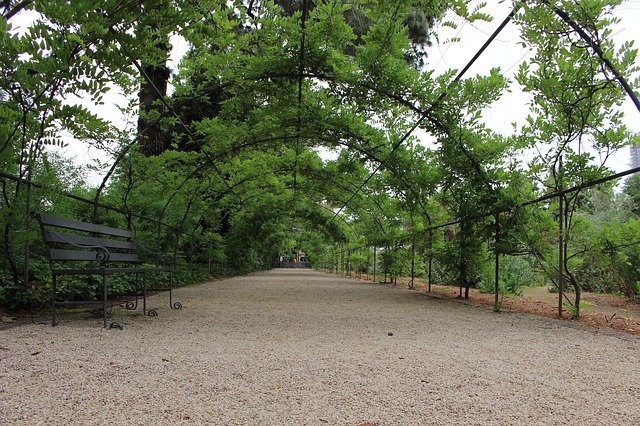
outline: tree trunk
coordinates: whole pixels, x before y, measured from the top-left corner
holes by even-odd
[[[433,231],[430,227],[429,232],[429,249],[428,270],[428,292],[431,292],[432,282],[432,264],[433,258],[432,245],[433,235]],[[429,225],[431,225],[430,221],[429,220]]]
[[[409,288],[414,290],[414,285],[415,265],[415,242],[416,241],[412,240],[411,253],[412,257],[411,260],[411,279]]]
[[[154,111],[161,113],[163,109],[160,99],[166,96],[168,80],[170,75],[168,68],[164,65],[159,66],[149,65],[142,65],[143,73],[143,79],[139,95],[140,107],[140,113],[138,121],[138,133],[141,153],[146,156],[152,156],[161,154],[167,147],[167,138],[161,128],[159,121],[154,117]]]
[[[574,304],[575,302],[574,308],[575,306],[575,318],[579,318],[580,314],[581,291],[581,289],[579,284],[575,278],[570,273],[571,280],[575,293],[575,299]]]
[[[467,265],[466,260],[464,255],[466,235],[466,230],[465,223],[461,221],[460,228],[459,251],[458,253],[459,257],[459,294],[458,298],[462,299],[462,293],[463,287],[468,288],[467,279]],[[468,299],[468,289],[465,294]]]
[[[568,244],[565,238],[565,246],[563,251],[564,257],[564,269],[571,283],[575,293],[574,309],[573,314],[574,318],[579,318],[580,314],[581,288],[579,283],[574,274],[571,273],[568,268],[568,258],[567,254]]]
[[[4,243],[6,256],[8,263],[10,267],[13,280],[15,286],[18,287],[19,283],[19,274],[18,269],[13,259],[11,250],[10,233],[10,225],[6,223],[4,231]]]
[[[3,239],[6,258],[10,268],[14,284],[17,287],[19,284],[19,274],[17,266],[14,261],[12,256],[11,243],[11,227],[9,217],[6,217],[7,221],[5,222],[4,233],[4,239]],[[3,179],[2,184],[2,194],[4,201],[5,207],[9,208],[10,204],[9,198],[7,192],[7,188],[6,183]],[[18,191],[19,181],[16,184],[16,191]]]
[[[147,156],[160,155],[168,146],[168,138],[161,129],[159,118],[165,109],[162,100],[167,95],[167,87],[170,74],[167,64],[171,47],[169,39],[169,24],[166,20],[166,14],[173,6],[169,0],[161,0],[148,3],[142,20],[138,26],[138,37],[146,46],[148,56],[140,58],[141,83],[139,95],[140,111],[138,122],[138,134],[141,153]]]

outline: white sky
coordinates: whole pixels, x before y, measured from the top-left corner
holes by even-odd
[[[488,0],[489,5],[482,10],[494,16],[493,22],[482,22],[468,23],[454,16],[449,17],[458,23],[458,29],[443,27],[437,31],[439,42],[434,41],[434,45],[428,50],[428,68],[440,73],[452,68],[462,69],[507,15],[511,6],[510,2]],[[492,67],[498,67],[510,77],[516,72],[520,63],[528,58],[530,53],[517,44],[518,38],[518,31],[514,24],[509,24],[465,75],[469,77],[478,74],[486,74]],[[506,94],[492,108],[485,111],[484,117],[488,126],[499,133],[508,134],[512,131],[511,122],[522,123],[528,112],[527,97],[514,86],[512,92]],[[640,32],[637,27],[640,20],[640,0],[630,0],[619,7],[616,14],[621,20],[614,32],[614,38],[618,45],[627,40],[635,40],[636,48],[640,46]],[[127,100],[123,94],[114,90],[105,96],[105,104],[100,106],[80,102],[101,117],[111,121],[119,127],[135,133],[136,117],[123,117],[116,106],[125,104]],[[76,163],[83,164],[92,163],[94,159],[108,160],[104,153],[88,145],[71,139],[67,148],[63,149],[62,153],[73,158]],[[625,107],[626,123],[632,131],[640,132],[640,113],[636,110],[631,101],[627,100]],[[618,172],[628,169],[629,157],[629,149],[624,149],[613,156],[606,165]],[[187,51],[187,45],[183,38],[175,38],[171,40],[174,47],[169,65],[175,72],[181,56]],[[15,31],[17,26],[26,27],[34,18],[34,14],[22,13],[11,21]],[[94,185],[101,181],[101,173],[88,171],[87,182]],[[430,137],[422,133],[416,133],[428,145]],[[460,37],[462,41],[455,43],[445,42],[452,37]]]
[[[509,13],[511,9],[511,2],[488,1],[488,6],[482,9],[495,17],[493,21],[468,23],[455,16],[450,16],[458,25],[457,30],[445,27],[438,31],[439,43],[435,42],[429,50],[429,68],[441,73],[451,68],[461,70],[481,47]],[[519,31],[515,24],[509,23],[465,75],[487,74],[492,67],[499,67],[510,79],[518,70],[519,65],[533,54],[519,45]],[[506,135],[512,133],[512,123],[522,124],[529,111],[528,95],[520,91],[515,81],[510,93],[507,93],[489,109],[484,112],[485,123],[493,130]],[[635,48],[640,48],[640,0],[628,0],[616,9],[615,16],[621,20],[614,29],[613,37],[618,47],[625,41],[634,41]],[[636,109],[631,100],[627,99],[623,107],[625,115],[625,123],[632,132],[640,133],[640,112]],[[618,172],[629,170],[629,150],[625,148],[614,154],[607,162],[607,166]],[[445,43],[450,37],[460,37],[462,41],[455,43]]]

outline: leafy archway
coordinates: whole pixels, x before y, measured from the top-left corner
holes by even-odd
[[[145,214],[169,223],[187,236],[181,244],[192,252],[204,241],[215,241],[227,259],[247,259],[251,267],[267,267],[293,224],[300,224],[317,254],[337,244],[420,248],[430,262],[437,257],[457,272],[455,280],[468,288],[478,281],[488,252],[505,253],[495,237],[512,241],[513,252],[530,253],[561,290],[568,279],[576,292],[575,309],[579,309],[580,282],[575,261],[584,244],[574,237],[582,191],[562,192],[609,175],[605,163],[594,164],[594,152],[605,155],[634,141],[620,117],[620,104],[629,96],[637,105],[632,79],[637,71],[633,46],[612,43],[610,11],[621,2],[517,2],[465,68],[436,74],[424,52],[438,24],[448,24],[445,13],[454,13],[468,21],[492,19],[481,3],[473,10],[466,2],[414,1],[383,2],[334,0],[202,2],[157,0],[150,2],[103,1],[97,14],[93,2],[7,2],[3,6],[3,83],[0,94],[6,124],[1,131],[0,161],[17,183],[3,186],[4,251],[14,286],[22,279],[19,264],[29,259],[29,236],[26,240],[24,257],[12,248],[30,228],[24,211],[51,208],[44,199],[33,199],[30,184],[47,178],[40,166],[50,144],[63,145],[65,133],[106,146],[114,152],[114,165],[98,190],[84,189],[93,200],[113,205],[130,216]],[[534,55],[522,63],[514,79],[532,97],[530,118],[510,135],[500,135],[487,126],[481,114],[515,84],[499,68],[469,77],[470,67],[507,24],[518,25],[521,41]],[[139,105],[129,107],[138,116],[135,137],[63,97],[84,94],[99,103],[114,85],[129,93],[139,92]],[[167,65],[172,37],[182,36],[190,47],[173,77]],[[29,31],[18,35],[9,28],[18,15],[31,10],[39,15]],[[555,193],[534,216],[528,200]],[[445,223],[458,228],[446,241],[433,232]],[[560,231],[550,227],[555,209],[560,211]],[[533,159],[524,165],[516,157],[533,150]],[[561,253],[556,260],[552,244],[561,236]]]

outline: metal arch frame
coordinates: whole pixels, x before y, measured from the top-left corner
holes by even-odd
[[[573,20],[569,14],[563,9],[555,5],[553,5],[547,0],[542,0],[543,4],[552,9],[555,14],[578,34],[589,46],[603,63],[612,73],[627,95],[632,101],[639,112],[640,112],[640,101],[633,89],[622,75],[618,71],[615,66],[605,55],[601,48],[601,46],[582,29],[577,22]]]
[[[378,216],[374,213],[365,208],[355,204],[354,212],[363,211],[363,210],[370,214],[374,220],[376,224],[385,235],[387,233],[382,223],[378,220]],[[335,178],[330,176],[324,176],[328,179],[334,184],[344,190],[349,190],[343,184]],[[378,202],[374,197],[373,202],[381,214],[385,217],[387,217],[384,209]],[[348,181],[349,186],[355,187],[356,185]],[[335,212],[327,207],[327,210],[334,214]],[[349,223],[341,216],[340,218],[346,223]],[[303,170],[312,172],[315,170],[307,169]],[[324,193],[320,192],[318,193],[324,196]],[[284,168],[276,170],[286,170]],[[351,202],[355,202],[352,199]]]
[[[633,101],[640,112],[640,104],[632,89],[618,72],[613,65],[604,55],[598,44],[588,36],[570,16],[567,12],[552,4],[547,0],[541,2],[551,8],[556,14],[585,40],[611,71]],[[372,86],[364,83],[360,86],[388,97],[420,114],[420,118],[404,137],[399,139],[393,146],[392,153],[397,149],[420,124],[426,117],[440,128],[439,123],[433,121],[433,117],[428,117],[437,107],[440,102],[446,97],[448,90],[443,91],[426,111],[422,111],[399,96],[387,92],[383,92]],[[307,14],[307,0],[303,0],[303,18],[301,22],[301,34],[300,57],[298,73],[294,75],[279,75],[283,77],[298,77],[298,111],[299,115],[302,102],[302,81],[306,78],[318,78],[337,81],[331,77],[319,74],[304,74],[304,50],[305,30]],[[132,60],[129,52],[122,50],[123,55],[139,70],[141,74],[152,86],[169,112],[176,117],[189,136],[194,140],[195,137],[179,116],[157,89],[136,60]],[[512,11],[479,51],[475,55],[453,81],[459,81],[469,68],[512,18],[517,10],[522,6],[517,2]],[[113,28],[109,28],[116,42],[124,49],[123,45],[119,41],[118,35]],[[378,161],[379,165],[374,170],[372,174],[380,170],[384,161],[371,156],[374,161]],[[298,119],[297,130],[298,143],[296,149],[297,154],[299,147],[299,139],[301,123]],[[209,163],[219,175],[220,173],[214,161]],[[256,79],[277,77],[272,75],[257,77]],[[370,181],[369,177],[361,184],[362,188]],[[294,173],[294,183],[297,177]]]
[[[614,66],[604,55],[599,45],[562,9],[552,4],[547,0],[541,2],[552,9],[554,13],[582,37],[611,71],[634,103],[636,107],[640,112],[640,103],[633,90],[622,76],[617,71]],[[380,91],[371,85],[361,84],[360,86],[388,97],[420,114],[420,118],[408,132],[393,145],[392,153],[403,144],[413,131],[427,118],[440,129],[444,127],[429,115],[437,108],[439,104],[448,94],[447,90],[443,91],[427,110],[423,111],[400,97],[389,93]],[[303,0],[303,16],[301,22],[301,41],[298,73],[294,75],[289,74],[260,76],[255,79],[282,77],[298,77],[298,113],[300,114],[302,99],[302,81],[306,78],[317,78],[337,81],[327,75],[304,73],[304,47],[307,10],[307,0]],[[479,58],[489,45],[512,19],[517,10],[521,7],[520,3],[516,3],[511,12],[456,77],[452,83],[458,82],[475,61]],[[135,59],[131,60],[131,55],[127,51],[123,53],[132,63],[152,86],[169,112],[176,117],[189,136],[195,140],[194,135],[162,95]],[[372,173],[373,174],[380,170],[384,162],[364,150],[363,153],[379,163]],[[297,125],[297,137],[299,141],[301,123],[299,118]],[[370,176],[362,184],[360,189],[356,190],[357,193],[371,180]],[[117,34],[111,27],[110,29],[115,41],[119,41]],[[221,174],[212,160],[210,164],[218,174]],[[297,155],[299,147],[299,142],[295,150]],[[465,155],[469,156],[465,150]],[[340,210],[345,208],[346,204]]]
[[[245,184],[251,183],[261,177],[273,174],[273,172],[282,171],[292,171],[292,169],[286,167],[276,168],[276,169],[246,177],[232,185],[231,188],[237,188]],[[367,212],[380,230],[386,235],[386,231],[384,225],[379,220],[377,215],[360,205],[354,204],[353,207],[354,212],[363,211]],[[349,190],[342,183],[331,177],[329,177],[332,183],[344,190]],[[386,217],[385,209],[374,199],[373,200],[374,204],[382,215]],[[423,212],[427,217],[428,222],[431,223],[431,219],[429,214],[419,199]],[[219,193],[217,198],[221,198],[228,194],[231,191],[224,191],[223,193]],[[345,204],[352,204],[355,203],[355,196]],[[242,204],[248,199],[253,197],[253,195],[238,202]],[[349,226],[351,226],[341,215],[340,217],[342,221]],[[330,213],[334,214],[335,212],[323,205]],[[410,192],[412,189],[407,183],[407,188]],[[316,170],[306,169],[305,171],[312,172]],[[349,185],[355,187],[356,185],[350,182]],[[321,191],[319,194],[323,194]]]
[[[579,26],[575,21],[573,21],[566,11],[554,5],[551,5],[548,0],[544,0],[543,3],[552,9],[560,18],[583,38],[595,52],[600,59],[614,75],[619,83],[623,88],[640,113],[640,102],[634,91],[615,67],[604,55],[599,45],[583,30]],[[420,118],[408,132],[393,145],[392,153],[399,147],[422,122],[426,117],[438,128],[448,131],[436,117],[431,116],[431,114],[447,96],[448,91],[444,90],[439,96],[433,104],[428,109],[424,111],[407,101],[387,93],[386,95],[411,109],[415,112],[420,114]],[[499,26],[480,49],[476,53],[463,69],[461,70],[453,81],[453,83],[458,82],[473,64],[482,54],[491,43],[514,17],[517,11],[521,6],[517,3],[510,13]],[[473,163],[475,169],[486,182],[490,183],[484,171],[478,161],[467,151],[461,142],[460,145],[464,155]],[[359,192],[369,182],[373,174],[377,173],[383,165],[380,164],[361,185]],[[374,91],[374,88],[362,85]]]
[[[241,205],[254,198],[258,198],[259,194],[252,193],[247,196],[243,198],[236,198],[230,205],[240,204]],[[312,204],[322,208],[332,213],[332,210],[320,203],[312,199]],[[343,218],[341,218],[344,224],[349,228],[353,226]],[[331,236],[325,229],[325,235]],[[332,222],[328,217],[326,223]]]
[[[564,10],[550,4],[548,0],[542,2],[552,9],[560,18],[583,38],[607,67],[614,75],[627,94],[632,100],[636,108],[640,112],[640,103],[635,93],[615,67],[604,55],[598,44],[592,39],[579,26]],[[395,143],[392,152],[400,146],[425,118],[429,118],[432,123],[442,130],[447,131],[435,116],[431,118],[430,114],[446,96],[448,92],[444,91],[425,112],[420,109],[401,99],[395,99],[422,116],[407,134]],[[545,195],[521,204],[523,206],[533,204],[584,188],[639,172],[640,167],[585,183],[576,187]],[[520,6],[516,5],[511,12],[478,52],[474,56],[464,69],[459,73],[454,82],[458,81],[462,76],[515,15]],[[465,156],[469,159],[485,181],[489,183],[479,163],[464,147],[460,141],[460,146]],[[379,165],[354,193],[351,197],[355,197],[356,193],[362,190],[372,177],[381,168],[382,162]],[[430,231],[461,222],[457,220],[446,223],[430,226],[426,229]],[[482,217],[496,215],[502,212],[497,212],[484,215]],[[411,184],[406,187],[411,191]]]
[[[231,154],[229,152],[225,152],[217,156],[209,156],[187,177],[176,187],[162,210],[164,213],[175,196],[189,181],[193,180],[193,174],[203,170],[214,161],[217,159],[223,158]],[[256,176],[247,178],[234,184],[225,181],[228,190],[218,194],[224,196],[230,193],[234,193],[234,189],[244,183],[260,176],[264,176],[273,172],[268,172]],[[265,142],[270,142],[282,139],[289,139],[294,138],[291,136],[283,136],[279,137],[274,137],[256,140],[252,143],[243,144],[243,147],[247,146],[251,146]],[[372,160],[377,162],[381,161],[365,149],[356,149]],[[347,144],[344,145],[352,149],[354,148]],[[383,212],[383,210],[378,204],[378,208]],[[283,168],[275,170],[285,170]],[[383,227],[379,223],[378,226]],[[359,207],[354,210],[359,210]]]
[[[296,164],[299,153],[300,146],[302,95],[302,81],[307,77],[324,78],[335,81],[327,76],[304,73],[304,42],[306,13],[303,13],[302,28],[301,52],[300,56],[299,73],[295,75],[298,79],[298,115],[296,136],[286,136],[282,138],[296,138]],[[421,117],[407,133],[393,145],[392,154],[401,145],[438,104],[446,95],[447,91],[443,92],[427,111],[421,111],[416,107],[411,108],[410,103],[392,94],[376,90],[376,88],[370,85],[363,84],[361,86],[387,97],[409,107],[413,110],[421,112]],[[136,59],[132,59],[132,55],[126,50],[121,53],[133,64],[152,87],[169,113],[177,118],[179,125],[183,127],[190,139],[195,142],[195,136],[162,94],[142,68]],[[371,174],[354,193],[352,198],[369,182],[373,174],[377,173],[386,162],[378,158],[371,152],[365,149],[359,151],[372,160],[378,162],[378,165]],[[202,166],[210,165],[232,193],[232,188],[223,177],[220,169],[216,166],[215,159],[226,156],[227,154],[214,158],[202,151],[208,161]],[[454,81],[458,81],[475,60],[480,56],[480,51]],[[294,197],[296,192],[297,170],[294,170]],[[115,41],[119,41],[117,33],[111,27],[110,29]],[[335,213],[335,217],[346,207],[346,203]],[[295,77],[290,74],[283,74],[278,77]],[[272,75],[258,77],[257,79],[276,77]],[[503,28],[511,17],[508,17],[499,30]],[[304,0],[304,10],[308,1]],[[276,140],[280,138],[270,138],[266,140]],[[482,50],[488,46],[488,41]],[[119,43],[123,50],[124,45]],[[128,152],[127,148],[124,153]],[[184,183],[189,180],[185,179]]]
[[[468,70],[482,54],[499,34],[515,15],[520,6],[516,5],[509,14],[489,38],[461,71],[457,75],[451,83],[454,84],[461,80],[461,79]],[[393,144],[391,153],[395,152],[410,136],[422,123],[426,117],[433,122],[431,115],[450,92],[448,90],[444,90],[429,107],[428,109],[421,113],[420,117],[414,124],[405,134]],[[379,164],[372,172],[370,176],[364,181],[358,191],[362,189],[381,168],[383,164]],[[437,126],[437,123],[433,123]]]
[[[585,40],[604,64],[608,67],[640,112],[640,103],[633,90],[611,62],[604,55],[600,47],[569,15],[566,11],[552,4],[547,0],[541,2],[553,10],[555,14],[569,26]],[[404,136],[394,143],[391,153],[398,149],[419,126],[426,117],[434,124],[443,130],[442,124],[429,115],[435,110],[448,94],[448,90],[444,90],[426,111],[422,111],[417,107],[411,108],[410,103],[403,99],[392,94],[376,91],[404,105],[421,114],[420,118]],[[482,54],[491,43],[511,20],[521,5],[517,2],[511,12],[456,77],[453,81],[454,84],[459,81],[472,65]],[[311,77],[322,78],[322,75],[304,74],[304,47],[307,0],[303,0],[302,38],[300,49],[300,59],[298,72],[296,76],[298,80],[298,88],[299,114],[302,102],[302,82],[305,77]],[[195,140],[194,135],[160,93],[151,80],[135,59],[131,60],[131,55],[125,51],[125,55],[147,80],[159,95],[166,108],[174,115],[190,137]],[[369,182],[373,175],[382,168],[384,161],[376,158],[368,153],[371,159],[377,160],[379,164],[370,175],[353,194],[347,202],[335,213],[334,218],[340,213],[357,193]],[[219,175],[220,171],[212,160],[210,164]],[[301,121],[298,120],[297,136],[299,141]],[[115,40],[119,42],[116,31],[110,28]],[[375,91],[376,89],[363,83],[362,87]],[[257,78],[273,78],[273,76],[264,76]],[[298,154],[299,144],[295,153]],[[468,158],[468,152],[463,150]]]
[[[385,235],[387,233],[382,223],[378,220],[378,216],[374,213],[365,208],[356,204],[353,206],[355,212],[362,211],[367,211],[375,223]],[[238,183],[236,187],[253,182],[262,176],[270,175],[274,171],[269,171],[249,177]],[[258,196],[255,194],[251,194],[244,198],[237,199],[231,202],[231,205],[236,204],[243,204],[250,199]],[[332,214],[335,212],[328,207],[312,199],[311,198],[312,203],[321,207]],[[378,203],[375,199],[374,203],[382,215],[386,216],[385,211]],[[352,226],[344,217],[340,216],[340,218],[349,228]],[[342,186],[342,189],[346,189],[342,184],[331,178],[332,182],[337,185]],[[285,167],[276,170],[287,170]],[[349,204],[356,202],[353,199]],[[258,188],[262,188],[260,185]],[[319,194],[323,194],[320,191]],[[368,220],[362,218],[366,221]]]
[[[291,169],[286,167],[276,168],[276,169],[252,175],[242,179],[231,186],[233,189],[238,188],[245,184],[247,184],[259,179],[261,177],[273,174],[274,171],[291,171]],[[341,182],[337,182],[334,178],[330,178],[333,183],[342,187],[342,189],[348,189],[343,186]],[[221,198],[225,196],[230,193],[230,191],[226,191],[222,193],[219,193],[217,198]],[[384,215],[384,210],[375,200],[374,202],[382,214]],[[376,220],[377,225],[385,233],[384,226],[380,222]],[[362,210],[362,207],[358,206],[353,206],[355,207],[354,211]],[[310,169],[305,169],[305,171],[315,171]],[[352,226],[342,218],[347,225]],[[333,210],[326,208],[333,214]],[[374,217],[375,219],[375,214],[369,212]],[[240,201],[240,204],[243,204],[243,201]],[[353,183],[352,186],[356,186]],[[323,194],[320,191],[319,194]]]

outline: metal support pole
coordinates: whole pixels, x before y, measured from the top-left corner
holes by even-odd
[[[396,286],[399,273],[398,274],[399,268],[397,263],[398,257],[398,247],[399,243],[395,241],[392,256],[392,268],[393,274],[392,281],[394,286]]]
[[[412,255],[411,262],[411,277],[410,286],[408,286],[412,289],[414,288],[414,284],[415,266],[415,241],[416,240],[412,239],[412,244],[411,251]]]
[[[171,309],[174,309],[174,306],[172,298],[173,286],[173,272],[170,273],[169,282],[169,305]]]
[[[29,272],[30,250],[30,225],[31,217],[30,213],[31,207],[32,185],[31,178],[32,180],[31,169],[30,165],[27,172],[27,189],[25,223],[25,229],[24,258],[23,269],[24,289],[28,291],[29,285]]]
[[[564,266],[563,262],[564,258],[564,209],[563,196],[561,193],[558,197],[558,220],[559,226],[558,249],[558,314],[561,319],[562,317],[562,307],[563,291],[564,277],[563,272]],[[558,181],[560,192],[562,189],[562,155],[560,155],[558,170]]]
[[[376,258],[377,248],[375,245],[373,248],[373,281],[375,284],[376,280],[376,266],[377,260]]]
[[[146,273],[143,273],[143,316],[146,316],[147,314],[146,302],[147,300],[147,288]]]
[[[462,292],[463,286],[466,286],[467,275],[466,266],[467,266],[466,261],[462,255],[462,253],[466,239],[466,230],[465,223],[463,220],[460,225],[460,239],[458,242],[460,249],[458,253],[460,254],[459,263],[459,298],[462,299]]]
[[[495,217],[495,294],[494,311],[497,312],[500,310],[499,293],[499,270],[500,254],[498,244],[500,237],[500,231],[499,214],[496,214]]]
[[[345,251],[343,251],[342,256],[342,274],[343,276],[347,276],[348,271],[348,267],[347,252]]]
[[[161,247],[160,243],[161,241],[161,226],[162,218],[161,216],[158,220],[157,224],[156,233],[156,247]],[[161,265],[160,251],[159,249],[155,259],[156,263],[156,267]],[[174,255],[174,263],[175,261],[175,253]],[[176,249],[177,251],[177,246],[174,252],[174,254]]]
[[[429,228],[429,252],[428,273],[428,292],[431,292],[432,282],[432,265],[433,255],[432,251],[433,237],[433,229]]]
[[[558,314],[561,319],[563,315],[562,310],[563,289],[564,281],[563,269],[564,269],[563,261],[564,255],[564,240],[563,236],[564,230],[564,218],[563,197],[561,194],[558,198],[559,210],[559,219],[558,254]]]
[[[211,264],[212,260],[211,253],[212,247],[212,243],[210,240],[208,243],[208,273],[210,277],[212,274]]]
[[[369,278],[369,270],[370,260],[371,262],[369,247],[366,247],[366,250],[367,254],[365,267],[366,273],[366,279],[368,282]]]

